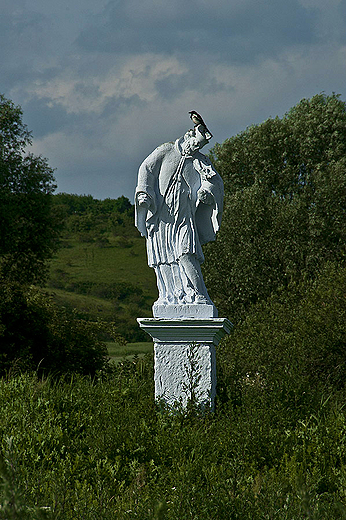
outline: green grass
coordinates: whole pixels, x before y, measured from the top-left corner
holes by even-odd
[[[107,321],[115,320],[116,315],[116,311],[114,303],[108,300],[88,295],[84,295],[73,292],[70,292],[59,289],[46,288],[46,291],[52,296],[56,303],[62,306],[72,307],[77,309],[82,313],[87,315],[96,316]]]
[[[112,361],[117,362],[125,359],[132,360],[136,356],[140,358],[145,356],[145,354],[153,352],[153,342],[144,342],[128,343],[124,346],[118,344],[114,342],[106,342],[108,353]]]
[[[134,362],[114,365],[109,376],[100,374],[99,379],[77,376],[59,380],[41,379],[28,374],[0,380],[0,520],[125,520],[129,519],[158,520],[346,520],[346,436],[345,393],[325,400],[312,412],[302,413],[300,420],[292,422],[288,413],[280,407],[280,395],[268,393],[267,398],[253,385],[242,386],[244,403],[233,408],[231,403],[219,408],[215,414],[202,416],[192,412],[188,414],[159,412],[154,404],[152,361],[145,358]]]
[[[154,271],[148,267],[145,248],[145,239],[138,237],[125,238],[120,236],[114,237],[109,234],[105,234],[110,244],[106,247],[98,247],[96,243],[81,243],[77,235],[73,235],[63,240],[61,248],[51,262],[50,267],[50,275],[46,290],[50,293],[57,304],[69,308],[74,308],[85,318],[95,321],[99,319],[114,323],[120,335],[124,336],[129,341],[141,341],[146,339],[143,332],[139,330],[136,317],[147,317],[151,315],[151,306],[158,296]],[[111,301],[102,297],[107,287],[113,287],[122,283],[126,292]]]
[[[140,237],[129,240],[131,247],[122,247],[118,246],[117,237],[109,237],[110,246],[101,248],[94,244],[82,243],[75,238],[65,240],[64,244],[70,246],[61,248],[51,262],[50,269],[50,277],[53,278],[57,273],[68,278],[71,282],[88,281],[96,283],[108,283],[121,282],[130,283],[139,287],[149,296],[154,300],[156,297],[156,284],[154,272],[147,265],[145,246],[145,240]]]

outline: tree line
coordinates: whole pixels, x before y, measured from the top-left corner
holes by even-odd
[[[281,305],[287,310],[282,315],[295,312],[296,306],[308,295],[320,290],[318,284],[327,287],[326,279],[335,285],[344,268],[346,229],[346,106],[337,94],[321,94],[301,101],[281,118],[271,118],[261,124],[252,126],[221,144],[215,145],[211,152],[211,157],[225,184],[225,207],[221,229],[215,242],[207,245],[205,251],[204,278],[221,316],[226,316],[236,325],[234,334],[225,343],[237,341],[237,334],[256,320],[267,319],[268,331],[275,330],[271,309]],[[22,121],[22,110],[1,95],[0,102],[0,282],[5,297],[2,301],[0,337],[3,345],[8,345],[7,360],[13,360],[14,345],[23,342],[15,332],[10,332],[17,320],[8,316],[14,298],[25,298],[16,308],[16,316],[30,308],[27,289],[30,285],[42,283],[47,274],[47,263],[58,247],[63,223],[80,234],[81,240],[95,240],[98,228],[100,236],[111,215],[113,228],[132,227],[133,207],[126,197],[96,201],[93,197],[53,193],[56,188],[53,172],[46,160],[24,152],[32,136]],[[279,330],[286,325],[275,317]],[[260,362],[257,358],[252,367],[255,371]],[[228,364],[234,364],[234,359],[228,358]],[[345,344],[341,333],[340,345]]]
[[[281,118],[271,118],[261,124],[253,126],[212,149],[212,157],[225,182],[225,208],[221,230],[215,243],[207,245],[204,273],[212,297],[222,315],[226,315],[235,325],[234,331],[219,349],[220,370],[225,376],[223,388],[228,395],[236,395],[239,382],[247,377],[259,379],[270,388],[279,390],[287,403],[296,399],[297,409],[302,401],[316,398],[316,389],[343,388],[346,368],[346,301],[345,297],[346,277],[346,105],[338,95],[319,94],[310,99],[304,99]]]

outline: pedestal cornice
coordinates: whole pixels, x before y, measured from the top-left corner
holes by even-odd
[[[205,344],[214,344],[216,347],[222,338],[231,331],[232,325],[230,321],[226,318],[207,318],[201,319],[197,318],[174,319],[152,318],[138,318],[137,320],[141,328],[147,332],[153,339],[155,343],[174,344],[200,343]]]

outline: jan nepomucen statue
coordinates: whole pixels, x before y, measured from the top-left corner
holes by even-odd
[[[146,237],[148,261],[149,266],[154,268],[156,274],[159,297],[153,307],[154,317],[162,318],[187,317],[214,317],[218,314],[207,292],[202,275],[200,266],[204,259],[201,245],[215,239],[221,221],[223,198],[223,182],[207,157],[199,150],[208,143],[212,136],[201,117],[193,110],[190,115],[195,127],[174,142],[166,143],[158,147],[144,160],[139,169],[135,199],[136,213],[136,225],[142,235]]]

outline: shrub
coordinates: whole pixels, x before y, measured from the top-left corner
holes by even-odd
[[[259,125],[249,127],[239,134],[214,147],[213,152],[216,168],[222,176],[225,184],[225,201],[222,226],[216,241],[207,245],[205,251],[204,277],[212,298],[220,312],[236,323],[243,319],[253,304],[267,298],[279,288],[308,278],[313,280],[326,262],[339,262],[345,258],[346,228],[346,213],[344,209],[346,196],[346,104],[335,95],[328,96],[321,94],[308,100],[304,99],[281,118],[269,119]]]
[[[84,374],[92,374],[104,367],[107,360],[107,350],[105,344],[98,338],[104,325],[78,319],[75,312],[69,312],[63,308],[55,305],[49,297],[33,287],[25,289],[16,284],[1,283],[2,298],[0,302],[0,340],[1,344],[0,361],[0,373],[3,374],[15,365],[22,368],[34,369],[40,364],[40,369],[60,374],[66,372],[76,372]]]
[[[292,426],[274,421],[270,411],[276,402],[265,402],[261,393],[253,393],[253,386],[245,384],[245,394],[252,394],[252,399],[236,410],[228,406],[214,414],[202,416],[166,413],[155,409],[153,397],[152,356],[147,359],[121,363],[108,375],[102,372],[94,379],[77,375],[72,379],[39,379],[34,375],[23,375],[0,381],[0,453],[4,462],[0,467],[0,518],[38,518],[39,511],[54,520],[111,520],[115,519],[178,520],[254,520],[341,520],[346,518],[345,499],[345,438],[346,420],[343,406],[344,394],[336,395],[319,403],[312,414],[304,415]]]
[[[293,414],[299,413],[299,408],[309,406],[317,390],[324,392],[328,389],[339,389],[345,386],[346,358],[346,269],[334,264],[328,264],[315,282],[306,282],[275,293],[267,300],[254,307],[247,317],[224,342],[218,351],[222,361],[220,368],[220,391],[225,390],[227,394],[224,398],[239,401],[241,397],[239,390],[242,381],[247,381],[260,392],[266,389],[266,395],[276,394],[282,406],[287,406]]]

